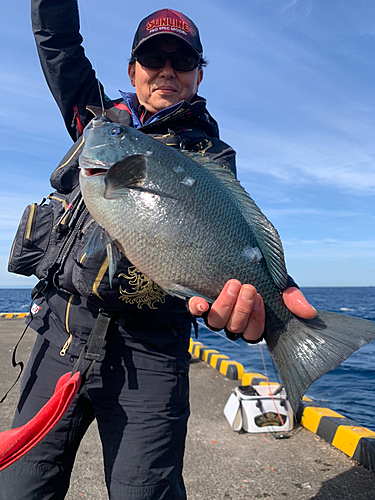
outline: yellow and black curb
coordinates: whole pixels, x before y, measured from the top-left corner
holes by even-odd
[[[203,361],[207,363],[225,376],[233,380],[237,380],[241,379],[244,373],[244,369],[243,365],[235,361],[230,360],[228,356],[220,354],[217,350],[212,349],[205,346],[200,342],[190,339],[190,343],[189,352]]]
[[[0,318],[7,319],[16,319],[23,318],[27,317],[29,313],[28,312],[26,313],[0,313]]]
[[[296,415],[296,420],[304,427],[317,435],[371,471],[375,471],[375,432],[358,425],[353,421],[328,408],[322,407],[312,400],[305,397],[301,403]],[[212,367],[231,380],[240,380],[242,385],[259,385],[268,384],[267,379],[263,374],[245,372],[243,365],[235,361],[230,360],[228,356],[221,354],[216,350],[206,347],[200,342],[190,339],[189,352]],[[0,319],[23,319],[30,313],[0,313]]]
[[[328,408],[321,407],[314,401],[304,398],[299,407],[296,417],[297,421],[304,427],[317,435],[371,471],[375,471],[375,432],[359,425],[353,421]]]
[[[375,471],[375,432],[358,425],[353,421],[328,408],[321,407],[311,399],[304,397],[296,414],[296,420],[304,427],[317,435],[371,471]],[[242,385],[261,385],[274,382],[267,382],[267,378],[263,374],[245,372],[243,365],[212,349],[205,346],[200,342],[190,339],[189,352],[214,368],[224,375],[232,380],[240,380]]]

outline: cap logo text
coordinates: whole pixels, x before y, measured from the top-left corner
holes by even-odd
[[[161,18],[157,19],[153,19],[148,22],[147,21],[146,28],[148,31],[153,30],[156,28],[162,29],[169,28],[177,28],[178,30],[182,30],[187,33],[191,30],[190,29],[189,25],[185,22],[177,19],[167,18]]]

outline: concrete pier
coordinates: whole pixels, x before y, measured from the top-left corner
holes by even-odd
[[[276,439],[272,433],[259,434],[235,433],[228,424],[223,414],[223,408],[231,392],[240,383],[229,379],[197,358],[193,358],[190,377],[191,393],[191,415],[189,423],[185,460],[184,476],[189,500],[235,500],[239,499],[300,500],[311,499],[334,500],[373,500],[375,496],[375,474],[365,469],[315,434],[297,424],[288,439]],[[97,427],[93,424],[83,440],[75,466],[67,500],[100,500],[108,498],[105,487],[100,444]],[[0,398],[4,394],[19,372],[11,366],[11,352],[24,327],[24,320],[0,318]],[[0,407],[0,431],[8,429],[18,397],[19,383]],[[29,329],[19,347],[18,358],[26,362],[36,334]]]

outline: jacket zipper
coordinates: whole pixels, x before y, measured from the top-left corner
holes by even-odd
[[[62,356],[66,356],[65,355],[70,345],[73,338],[73,336],[70,331],[69,328],[69,314],[71,305],[74,298],[74,294],[71,294],[70,298],[69,298],[66,310],[65,321],[65,325],[67,333],[68,331],[69,336],[68,340],[65,342],[60,352],[61,357]]]

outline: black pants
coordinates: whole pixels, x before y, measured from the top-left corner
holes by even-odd
[[[97,362],[82,389],[67,412],[53,429],[29,453],[0,473],[0,500],[59,500],[64,498],[69,487],[69,481],[76,453],[81,440],[90,424],[96,417],[103,449],[106,484],[110,500],[180,500],[187,499],[182,477],[182,470],[187,421],[189,416],[188,393],[188,377],[186,373],[173,373]],[[12,427],[18,427],[30,420],[46,402],[52,394],[57,380],[61,375],[71,370],[75,361],[73,357],[59,355],[60,349],[38,336],[21,384],[21,394]],[[121,349],[130,349],[123,345]]]

